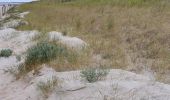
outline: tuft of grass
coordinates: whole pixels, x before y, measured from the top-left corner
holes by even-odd
[[[106,77],[109,71],[107,69],[95,68],[88,68],[86,69],[81,71],[80,74],[81,72],[81,77],[86,79],[88,82],[92,83],[102,79],[102,78]]]
[[[42,64],[49,64],[47,65],[51,66],[58,71],[64,70],[75,69],[80,67],[77,63],[80,63],[80,61],[84,58],[79,59],[81,58],[79,57],[86,57],[81,54],[82,53],[77,53],[74,51],[59,44],[52,42],[40,42],[33,46],[28,49],[26,53],[25,62],[20,64],[15,67],[18,68],[18,76],[20,76],[24,75],[30,71],[34,70],[35,72],[38,71],[38,70]],[[82,64],[86,62],[82,62],[81,63],[81,67],[82,65]]]
[[[30,66],[37,66],[41,64],[49,62],[60,57],[61,56],[65,56],[67,55],[66,48],[63,47],[54,43],[42,42],[43,43],[38,43],[34,46],[33,46],[27,50],[26,61],[25,59],[26,70],[29,70],[33,68]]]
[[[0,57],[7,57],[11,56],[13,51],[10,49],[2,49],[0,52]]]
[[[54,87],[57,87],[58,83],[57,78],[54,76],[53,75],[51,79],[47,79],[46,82],[43,82],[41,81],[37,83],[37,88],[47,99],[48,97],[48,95],[52,92],[54,92],[52,91],[56,88]]]

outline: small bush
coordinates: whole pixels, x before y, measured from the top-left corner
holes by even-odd
[[[48,97],[48,94],[54,90],[58,83],[57,80],[58,79],[54,76],[52,76],[52,78],[47,80],[46,82],[42,82],[40,81],[37,85],[37,89],[40,90],[41,93],[46,97]]]
[[[43,42],[44,43],[39,43],[36,45],[32,47],[27,50],[27,54],[25,64],[28,65],[35,65],[45,63],[54,59],[57,57],[58,57],[65,52],[65,49],[62,47],[56,44]]]
[[[7,57],[11,56],[13,51],[10,49],[4,49],[0,51],[0,57]]]
[[[99,68],[90,68],[88,69],[82,70],[81,73],[81,77],[86,79],[87,81],[91,83],[94,82],[95,82],[102,79],[104,76],[105,78],[108,73],[108,70]]]
[[[66,62],[67,63],[72,63],[76,62],[77,58],[77,55],[73,52],[67,48],[59,44],[54,43],[50,42],[41,42],[43,43],[38,43],[35,45],[29,48],[26,53],[25,60],[25,61],[13,67],[17,68],[17,72],[16,73],[17,79],[21,77],[19,76],[23,76],[29,72],[33,70],[34,70],[35,73],[33,74],[36,74],[36,71],[37,73],[42,64],[50,64],[54,62],[58,64],[61,64]],[[19,57],[15,57],[19,60],[21,60],[21,58]]]

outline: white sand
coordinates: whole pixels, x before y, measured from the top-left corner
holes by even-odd
[[[18,31],[14,29],[8,28],[6,29],[0,30],[0,39],[1,45],[0,43],[0,48],[9,48],[13,50],[15,54],[20,54],[26,51],[26,49],[34,44],[35,43],[31,41],[36,37],[36,35],[40,34],[39,33],[38,31]]]
[[[70,48],[81,51],[82,49],[86,48],[87,44],[87,43],[80,39],[76,37],[65,36],[61,34],[63,33],[53,31],[51,32],[49,32],[49,39],[50,41],[54,41],[62,43],[64,45],[65,45]]]
[[[170,100],[170,85],[152,81],[147,77],[139,75],[129,72],[117,69],[113,70],[112,69],[106,79],[93,83],[88,83],[84,81],[84,80],[80,78],[79,71],[63,72],[56,72],[52,69],[51,68],[43,67],[40,71],[39,75],[34,76],[30,73],[28,77],[23,80],[14,80],[11,75],[2,73],[0,73],[0,77],[1,81],[0,84],[1,86],[0,91],[0,100],[43,100],[43,96],[42,96],[40,91],[38,89],[37,91],[37,86],[36,84],[40,81],[45,81],[49,79],[53,76],[54,76],[58,77],[59,83],[58,87],[57,87],[47,100]],[[11,58],[7,58],[12,61],[15,59]],[[6,60],[0,60],[0,62],[3,61],[3,62]]]

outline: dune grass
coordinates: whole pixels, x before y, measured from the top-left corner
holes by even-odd
[[[80,59],[82,60],[78,60],[81,58],[79,57],[85,57],[84,53],[87,53],[85,52],[82,53],[84,54],[78,53],[73,50],[62,45],[58,43],[50,42],[41,42],[39,43],[38,43],[29,48],[28,49],[26,53],[25,62],[18,65],[17,64],[18,70],[17,76],[20,75],[24,75],[33,70],[35,71],[35,74],[41,67],[41,65],[46,64],[52,67],[58,71],[63,71],[77,69],[84,65],[78,65],[77,63],[83,62],[80,64],[87,63],[83,58]]]
[[[8,57],[12,55],[13,51],[10,49],[2,49],[0,52],[0,57]]]
[[[25,25],[18,28],[21,30],[36,29],[44,33],[51,31],[58,31],[66,33],[71,36],[76,36],[82,39],[87,42],[92,50],[91,55],[94,57],[87,57],[87,59],[91,59],[93,64],[100,63],[108,66],[112,66],[112,68],[119,68],[137,70],[139,71],[145,67],[147,67],[158,73],[165,74],[170,68],[170,55],[169,51],[170,43],[170,31],[168,27],[170,26],[169,21],[170,20],[169,15],[170,12],[169,7],[170,2],[167,0],[72,0],[69,2],[58,2],[55,0],[42,0],[38,2],[23,5],[18,8],[21,11],[28,11],[32,12],[24,19],[28,21],[29,25]],[[80,66],[83,61],[80,61],[79,64]]]
[[[87,79],[85,80],[91,83],[101,80],[106,77],[109,72],[109,70],[100,68],[87,68],[89,69],[85,69],[80,72],[81,74],[80,75],[82,79]]]
[[[38,44],[32,47],[27,50],[26,63],[25,61],[26,65],[28,65],[29,66],[39,64],[45,63],[50,61],[56,58],[61,56],[62,54],[63,56],[66,55],[67,52],[66,49],[56,44],[54,44],[46,42],[41,42],[43,43],[38,43]]]

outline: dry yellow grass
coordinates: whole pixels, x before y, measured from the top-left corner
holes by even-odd
[[[92,53],[85,58],[76,62],[75,66],[88,65],[87,62],[83,65],[83,61],[96,59],[95,63],[100,63],[113,68],[122,68],[126,69],[128,65],[130,69],[138,71],[146,67],[160,74],[159,75],[167,73],[170,68],[170,16],[169,4],[168,0],[157,0],[153,1],[153,0],[148,1],[144,0],[123,0],[126,2],[119,2],[116,0],[105,0],[108,2],[105,2],[102,0],[98,3],[94,2],[90,2],[90,0],[84,0],[88,2],[81,2],[61,3],[55,3],[48,1],[43,1],[35,3],[29,4],[25,4],[17,9],[25,11],[29,10],[31,13],[25,18],[29,23],[30,25],[18,27],[22,30],[29,29],[38,29],[44,33],[55,30],[60,31],[72,36],[76,36],[82,39],[87,42],[90,46]],[[97,61],[98,59],[102,59],[102,61]],[[93,57],[97,55],[97,58]]]

